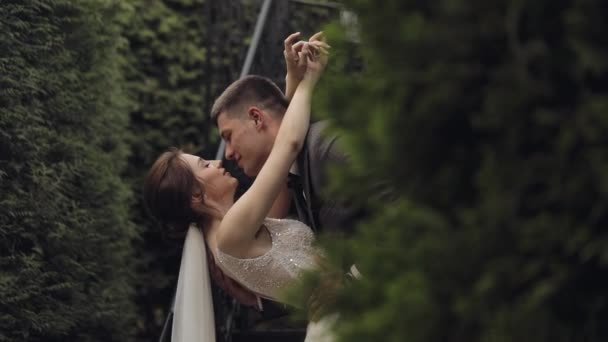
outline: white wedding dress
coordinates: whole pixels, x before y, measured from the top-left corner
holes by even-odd
[[[262,297],[273,300],[277,300],[283,289],[296,283],[302,271],[315,267],[314,254],[319,252],[313,246],[314,234],[308,226],[299,221],[288,219],[276,219],[266,218],[263,223],[270,233],[272,244],[270,249],[260,257],[243,259],[234,257],[216,249],[216,262],[227,275]],[[182,254],[182,260],[175,301],[172,337],[172,342],[215,342],[215,334],[211,291],[203,235],[195,225],[190,225]],[[333,318],[329,321],[323,320],[309,325],[305,342],[333,341],[330,327],[333,323]]]
[[[216,249],[216,261],[226,274],[252,291],[267,299],[276,300],[282,289],[295,283],[301,272],[314,267],[314,260],[313,255],[315,251],[313,246],[314,234],[308,226],[299,221],[288,219],[276,219],[266,218],[263,223],[270,234],[272,242],[271,248],[264,254],[258,257],[245,259],[237,258]]]

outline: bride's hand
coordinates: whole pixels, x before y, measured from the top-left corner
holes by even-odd
[[[319,39],[305,45],[298,54],[300,64],[306,63],[306,70],[303,78],[308,80],[315,84],[318,80],[323,72],[327,64],[330,46],[325,43],[322,33],[315,34]]]
[[[309,46],[316,48],[321,48],[328,49],[329,47],[323,40],[323,32],[318,32],[311,36],[308,42],[304,41],[299,41],[294,43],[300,36],[300,32],[296,32],[287,37],[284,42],[284,51],[283,51],[286,64],[287,72],[286,78],[292,81],[296,82],[296,86],[304,77],[306,69],[306,64],[301,61],[299,57],[300,52],[306,47],[306,51]]]

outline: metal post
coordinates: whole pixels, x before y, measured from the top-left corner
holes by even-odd
[[[335,2],[324,2],[309,0],[289,0],[290,2],[313,7],[323,7],[332,9],[336,9],[340,10],[343,9],[343,5],[339,3]]]
[[[250,46],[249,46],[245,60],[240,74],[239,79],[249,74],[262,33],[267,20],[268,14],[273,0],[264,0],[257,20]],[[215,159],[222,159],[225,149],[225,143],[222,138],[215,157]]]

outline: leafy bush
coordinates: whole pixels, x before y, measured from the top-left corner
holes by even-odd
[[[608,299],[605,289],[608,284],[608,155],[606,149],[608,138],[608,53],[604,31],[608,28],[604,16],[608,9],[602,1],[446,1],[442,2],[345,0],[345,4],[358,13],[360,48],[365,70],[355,75],[342,73],[326,79],[326,88],[319,92],[317,108],[334,121],[334,130],[342,135],[353,162],[349,170],[334,171],[334,186],[339,193],[367,201],[379,179],[388,183],[400,197],[395,203],[365,203],[375,209],[375,217],[360,224],[356,238],[344,244],[330,243],[328,249],[336,258],[348,255],[355,258],[364,278],[339,292],[336,309],[341,314],[337,329],[342,341],[603,341],[607,339]],[[338,52],[347,48],[346,34],[335,25],[328,29],[331,44]],[[347,63],[338,57],[337,68]]]
[[[129,8],[114,0],[88,1],[3,1],[0,5],[0,101],[0,207],[0,261],[3,271],[0,277],[0,340],[5,341],[125,341],[134,334],[133,275],[131,243],[136,231],[129,219],[130,189],[120,176],[126,165],[127,153],[125,142],[128,117],[121,70],[125,62],[120,52],[126,42],[121,37],[121,24],[129,15]]]

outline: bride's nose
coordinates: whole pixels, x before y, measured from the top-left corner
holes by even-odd
[[[222,165],[222,161],[220,160],[214,160],[210,162],[213,167],[220,169]]]

